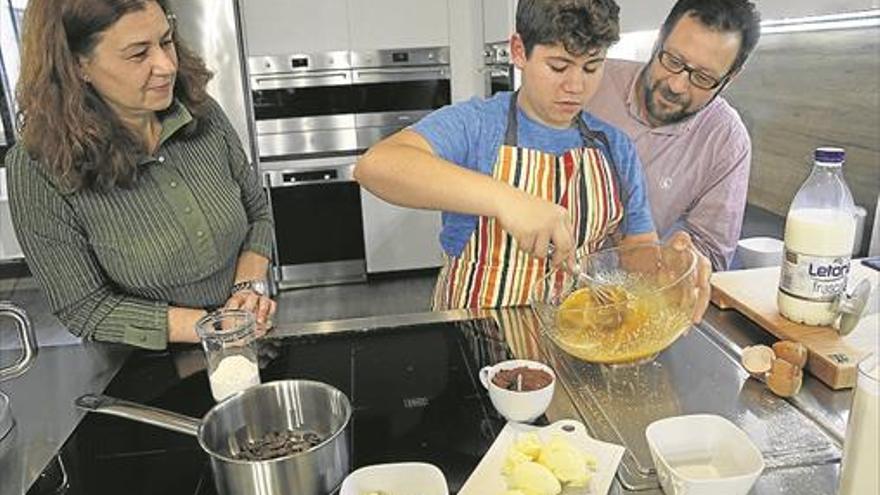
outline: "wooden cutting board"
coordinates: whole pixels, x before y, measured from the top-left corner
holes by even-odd
[[[713,273],[711,281],[712,289],[712,302],[722,309],[735,309],[778,338],[802,342],[810,352],[806,370],[835,390],[854,386],[857,375],[857,363],[873,349],[852,345],[843,339],[834,328],[803,325],[789,321],[779,314],[777,306],[777,291],[780,273],[779,267]],[[871,297],[877,297],[877,272],[853,260],[852,264],[855,281],[869,276],[873,287]]]

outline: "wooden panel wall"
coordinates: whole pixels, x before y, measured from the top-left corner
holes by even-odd
[[[748,202],[785,216],[791,200],[812,166],[811,151],[819,145],[843,146],[847,152],[844,174],[857,204],[866,207],[868,214],[865,229],[869,234],[880,190],[880,28],[765,35],[740,77],[726,91],[726,96],[740,112],[753,139],[753,159]]]

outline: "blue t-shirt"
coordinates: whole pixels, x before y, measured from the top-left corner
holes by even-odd
[[[492,174],[499,147],[503,144],[512,92],[502,92],[488,99],[474,98],[468,101],[442,108],[425,117],[411,127],[428,141],[437,155],[446,160],[488,175]],[[608,139],[621,183],[626,193],[621,195],[626,200],[621,230],[626,236],[654,231],[640,162],[633,144],[623,132],[583,111],[583,119],[589,129],[605,132]],[[560,155],[572,149],[585,147],[578,128],[558,129],[546,126],[531,119],[518,107],[517,112],[518,129],[517,146]],[[477,225],[477,216],[444,212],[440,242],[445,252],[452,256],[460,256]],[[602,144],[603,152],[609,154]]]

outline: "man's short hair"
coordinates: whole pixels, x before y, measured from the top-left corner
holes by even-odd
[[[522,39],[525,47],[526,57],[530,56],[535,45],[554,45],[561,42],[567,52],[576,56],[607,48],[619,40],[619,8],[614,0],[519,0],[516,15],[516,30]]]
[[[742,38],[737,56],[729,72],[734,72],[742,67],[757,44],[760,36],[760,15],[752,2],[747,0],[678,0],[667,17],[661,29],[661,44],[666,41],[671,32],[680,19],[686,15],[694,17],[707,27],[722,32],[738,32]]]

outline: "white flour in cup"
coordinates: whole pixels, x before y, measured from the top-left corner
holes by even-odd
[[[230,395],[249,387],[260,383],[259,370],[257,364],[244,356],[240,355],[234,355],[223,358],[215,370],[211,373],[209,377],[212,394],[216,401],[220,401]]]

